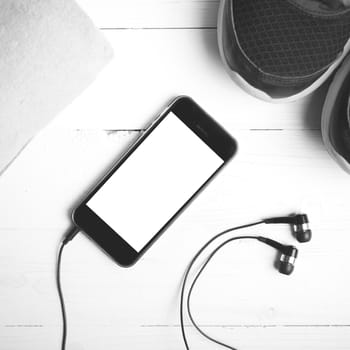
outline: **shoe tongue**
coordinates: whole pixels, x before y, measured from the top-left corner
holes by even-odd
[[[306,11],[316,15],[326,15],[338,13],[343,11],[350,7],[350,0],[292,0],[295,4],[302,8]]]

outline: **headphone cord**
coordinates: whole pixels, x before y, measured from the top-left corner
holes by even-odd
[[[190,262],[185,272],[182,284],[180,298],[180,323],[182,336],[186,349],[190,350],[185,332],[184,319],[183,309],[185,289],[188,277],[191,269],[196,261],[200,255],[212,242],[230,232],[259,225],[265,222],[263,221],[259,221],[253,223],[239,226],[228,229],[223,231],[219,233],[213,237],[202,246],[197,252]],[[236,350],[236,349],[230,347],[211,338],[210,336],[203,334],[204,333],[192,320],[192,315],[189,314],[191,320],[194,325],[199,332],[209,339],[219,344],[220,345],[225,346],[231,349]],[[208,261],[203,264],[204,268],[209,261]],[[252,237],[257,238],[254,236],[241,236],[244,237]],[[239,239],[236,237],[231,240]],[[201,274],[202,268],[200,272]]]
[[[61,280],[60,276],[61,264],[61,259],[64,247],[65,247],[68,242],[72,240],[79,231],[79,229],[75,227],[74,227],[66,234],[64,238],[61,242],[58,251],[56,269],[56,283],[60,302],[62,317],[63,324],[62,335],[61,346],[61,350],[65,350],[67,334],[67,323],[65,307],[63,295],[61,287]]]
[[[187,302],[187,309],[189,317],[192,323],[199,333],[203,335],[206,338],[212,341],[217,344],[232,350],[238,350],[233,347],[219,341],[210,336],[200,328],[200,327],[196,322],[193,317],[190,304],[193,290],[200,276],[208,264],[217,252],[222,248],[229,243],[236,240],[245,239],[252,239],[259,240],[259,236],[240,236],[232,238],[225,241],[218,246],[208,257],[200,269],[193,281],[191,285],[188,293]]]
[[[63,326],[62,327],[62,333],[61,350],[65,350],[67,335],[67,321],[64,300],[61,285],[61,279],[60,275],[61,269],[61,260],[64,247],[79,233],[80,229],[74,226],[65,236],[61,242],[58,251],[56,269],[56,283],[60,302]],[[192,267],[200,255],[212,242],[226,234],[233,231],[251,227],[264,223],[264,221],[259,221],[253,223],[234,227],[221,232],[205,243],[192,259],[186,270],[182,284],[180,300],[180,320],[182,336],[187,350],[189,349],[184,327],[184,322],[183,307],[185,288],[189,273]],[[191,321],[199,332],[209,339],[223,346],[225,346],[231,349],[236,350],[206,335],[194,321],[189,309],[188,307]],[[194,282],[191,286],[191,293],[195,283],[206,265],[219,248],[217,248],[209,257],[202,267],[200,271],[197,275]],[[248,238],[248,237],[253,238],[253,236],[241,236]],[[189,305],[189,297],[186,304]],[[239,239],[237,237],[230,240]],[[218,246],[221,248],[222,245]]]

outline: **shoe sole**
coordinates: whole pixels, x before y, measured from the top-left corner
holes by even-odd
[[[288,97],[278,98],[274,98],[269,95],[263,91],[256,88],[251,85],[237,72],[231,69],[224,54],[222,38],[223,29],[224,9],[227,2],[232,0],[220,0],[219,10],[218,13],[217,30],[218,44],[220,55],[225,67],[225,69],[230,76],[241,88],[251,95],[262,100],[272,103],[279,103],[292,102],[306,96],[314,91],[323,84],[340,64],[343,60],[350,50],[350,38],[344,47],[343,52],[325,72],[313,83],[310,86],[299,93]],[[238,44],[240,42],[237,40]]]
[[[329,87],[322,111],[321,128],[322,135],[323,141],[327,150],[330,155],[340,166],[345,171],[350,174],[350,165],[334,148],[331,142],[329,132],[332,119],[332,113],[335,102],[336,99],[345,79],[347,78],[350,73],[350,55],[344,61],[336,73]]]

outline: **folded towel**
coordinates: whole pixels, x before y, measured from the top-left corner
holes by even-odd
[[[8,0],[0,2],[0,174],[34,135],[40,129],[61,110],[66,106],[93,81],[97,74],[112,57],[112,49],[99,31],[73,0]]]

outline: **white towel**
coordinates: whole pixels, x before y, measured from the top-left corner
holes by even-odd
[[[0,2],[0,174],[35,134],[41,128],[90,84],[102,68],[112,58],[112,49],[99,31],[73,0],[5,0]]]

